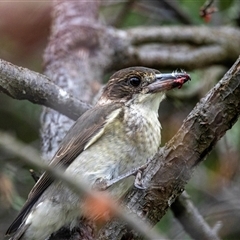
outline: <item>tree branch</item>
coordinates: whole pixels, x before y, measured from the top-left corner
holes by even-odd
[[[83,113],[90,108],[90,105],[77,99],[73,97],[64,90],[56,85],[52,82],[45,76],[25,68],[19,67],[0,59],[0,90],[11,97],[15,99],[24,100],[29,100],[30,102],[46,106],[51,108],[75,120]]]
[[[173,211],[174,215],[182,225],[183,227],[186,231],[193,239],[198,240],[217,240],[221,239],[217,236],[215,231],[209,227],[209,226],[198,211],[194,206],[186,192],[183,192],[176,200],[171,206],[171,210]]]
[[[101,62],[95,55],[99,56],[98,52],[99,40],[96,29],[100,29],[102,27],[97,23],[98,15],[99,1],[92,1],[88,2],[81,0],[77,1],[55,0],[53,3],[53,19],[51,35],[44,56],[44,65],[45,67],[44,74],[50,78],[55,83],[69,93],[87,103],[91,103],[101,84],[99,83],[102,79],[103,69],[97,65],[102,65],[103,61]],[[60,143],[67,132],[74,122],[68,118],[50,109],[44,108],[41,117],[41,126],[42,152],[45,160],[50,160],[56,151]]]
[[[136,0],[126,0],[128,1],[124,2],[122,9],[118,12],[117,16],[114,16],[114,18],[111,22],[111,26],[112,25],[115,27],[120,27],[126,18],[130,11],[131,11],[134,4]]]
[[[155,67],[159,68],[180,67],[187,69],[193,69],[206,66],[213,64],[222,64],[228,61],[232,62],[237,58],[240,53],[237,49],[240,49],[240,33],[239,29],[227,27],[210,28],[206,27],[137,27],[126,31],[130,45],[124,50],[127,57],[124,63],[135,65],[142,65]]]
[[[157,153],[151,163],[143,174],[143,185],[148,186],[148,190],[144,191],[132,189],[125,198],[127,208],[136,213],[143,218],[148,219],[153,226],[160,220],[177,196],[179,196],[184,189],[185,185],[190,178],[194,169],[206,156],[212,149],[216,143],[237,120],[240,113],[240,56],[231,69],[225,75],[221,80],[196,106],[185,120],[182,126],[175,136]],[[121,239],[123,235],[123,229],[127,229],[126,225],[117,221],[113,221],[106,226],[101,232],[100,239]],[[135,235],[133,239],[139,239],[139,235]]]

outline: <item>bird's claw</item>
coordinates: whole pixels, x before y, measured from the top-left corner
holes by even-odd
[[[143,186],[142,177],[143,170],[146,169],[147,165],[148,167],[148,161],[147,163],[138,168],[138,169],[135,176],[134,186],[139,189],[141,190],[145,190],[147,188]]]
[[[102,178],[103,177],[96,179],[96,180],[93,185],[92,188],[93,190],[102,191],[106,190],[109,186],[109,180],[105,179],[107,178]]]
[[[142,180],[142,173],[144,169],[148,166],[149,161],[148,160],[145,164],[137,168],[133,169],[128,172],[121,175],[117,177],[112,179],[108,179],[101,177],[97,179],[96,180],[93,185],[92,188],[95,190],[100,191],[104,191],[110,187],[114,184],[130,176],[135,176],[134,186],[139,189],[145,189],[145,187],[143,187]]]
[[[40,177],[41,176],[32,169],[29,169],[29,171],[35,183],[39,180]]]

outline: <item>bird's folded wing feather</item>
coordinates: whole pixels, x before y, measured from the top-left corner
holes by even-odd
[[[98,106],[84,113],[77,121],[66,135],[63,140],[58,150],[50,163],[54,167],[58,167],[67,168],[80,153],[84,150],[86,146],[88,147],[100,138],[102,134],[98,134],[106,125],[110,121],[107,121],[109,116],[115,111],[115,112],[119,113],[118,109],[121,109],[121,104],[108,104],[106,105]],[[49,186],[53,182],[53,178],[45,171],[33,188],[30,193],[28,199],[17,217],[11,225],[5,234],[10,234],[16,231],[19,227],[23,221],[26,216],[42,194]],[[118,117],[116,113],[114,117]],[[94,137],[98,135],[98,138]]]

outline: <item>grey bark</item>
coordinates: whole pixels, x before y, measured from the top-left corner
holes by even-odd
[[[74,120],[75,120],[82,114],[91,107],[90,105],[73,97],[63,89],[56,85],[49,79],[44,75],[35,72],[25,68],[19,67],[10,63],[0,59],[0,90],[9,96],[15,99],[22,100],[27,100],[33,103],[49,107],[66,116]]]

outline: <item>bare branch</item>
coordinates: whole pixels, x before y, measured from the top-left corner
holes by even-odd
[[[166,7],[173,12],[178,21],[185,24],[190,25],[194,24],[192,19],[189,15],[187,11],[183,11],[183,10],[180,5],[178,1],[175,0],[171,1],[164,0],[162,1],[157,1],[161,4]]]
[[[88,196],[97,201],[100,201],[100,196],[93,191],[87,186],[82,183],[81,179],[79,180],[75,178],[73,179],[70,175],[65,173],[64,169],[54,168],[50,165],[46,164],[40,157],[39,153],[35,149],[30,146],[23,143],[6,133],[0,131],[0,146],[9,152],[19,157],[22,161],[35,167],[46,171],[50,174],[56,179],[60,180],[70,188],[77,194],[80,196],[84,194]],[[109,206],[108,204],[109,209],[113,212],[122,220],[127,223],[143,236],[147,239],[152,240],[158,239],[162,239],[160,235],[154,230],[151,230],[150,226],[145,222],[138,218],[132,214],[127,213],[124,209],[117,205],[113,201],[109,201]]]
[[[219,10],[214,6],[214,0],[206,0],[202,7],[200,9],[199,13],[200,17],[201,17],[206,21],[204,22],[209,22],[211,19],[211,15]]]
[[[138,65],[153,66],[158,68],[163,67],[182,67],[186,69],[193,69],[199,67],[208,66],[211,64],[223,63],[227,61],[234,61],[240,53],[240,51],[236,51],[236,49],[240,49],[240,33],[239,29],[227,27],[210,28],[206,27],[138,27],[126,31],[128,37],[130,42],[129,48],[125,48],[126,56],[128,56],[126,63],[130,63],[133,65]]]
[[[33,103],[35,103],[49,107],[71,118],[76,120],[80,115],[90,108],[90,105],[83,102],[73,97],[64,90],[56,85],[52,82],[45,76],[25,68],[19,67],[0,59],[0,90],[15,99],[23,100],[28,100]]]
[[[203,240],[201,239],[210,240],[217,240],[221,239],[217,236],[215,231],[210,228],[196,208],[194,206],[186,192],[183,192],[176,200],[171,206],[171,209],[176,217],[182,225],[183,227],[186,231],[193,239],[198,240]]]

